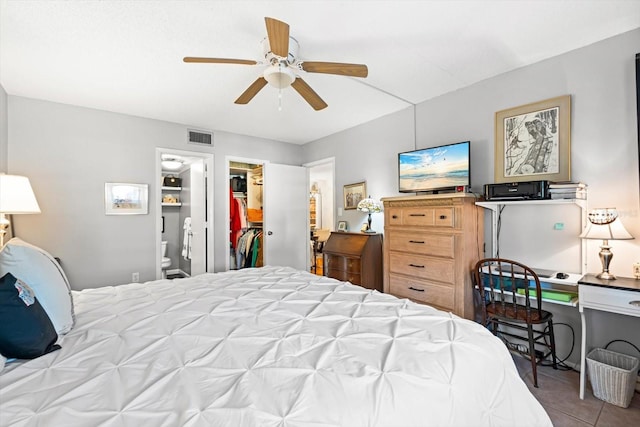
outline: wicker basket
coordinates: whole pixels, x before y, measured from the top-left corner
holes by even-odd
[[[600,348],[595,348],[586,356],[588,372],[592,387],[594,396],[604,401],[624,408],[628,407],[633,397],[640,359],[634,357]]]

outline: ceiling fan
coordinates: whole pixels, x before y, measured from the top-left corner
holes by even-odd
[[[291,86],[316,110],[322,110],[328,106],[313,89],[302,79],[298,73],[300,71],[358,77],[367,77],[368,69],[366,65],[357,64],[311,61],[303,61],[297,58],[299,45],[297,41],[289,35],[289,25],[273,18],[265,17],[267,37],[262,41],[265,61],[260,61],[239,59],[219,58],[185,57],[183,61],[187,63],[211,63],[253,65],[267,65],[262,75],[245,90],[235,102],[237,104],[246,104],[251,101],[260,90],[268,83],[277,88],[281,89]]]

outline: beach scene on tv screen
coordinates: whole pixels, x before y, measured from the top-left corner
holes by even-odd
[[[427,149],[401,154],[399,159],[400,191],[421,191],[458,186],[469,185],[469,169],[468,144],[455,144],[446,146]]]

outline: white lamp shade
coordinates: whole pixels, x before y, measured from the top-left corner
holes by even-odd
[[[0,174],[0,213],[13,214],[32,214],[41,212],[28,178],[23,176]]]
[[[633,239],[634,237],[629,234],[619,219],[617,219],[608,224],[596,224],[589,222],[584,232],[579,236],[582,238],[604,240],[624,240]]]
[[[357,210],[362,212],[373,213],[377,213],[382,211],[382,205],[376,200],[371,198],[367,198],[360,201],[357,206]]]

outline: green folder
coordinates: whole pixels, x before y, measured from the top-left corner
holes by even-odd
[[[542,298],[552,300],[560,301],[565,302],[569,302],[573,299],[579,295],[576,293],[559,291],[557,290],[542,290]],[[536,289],[530,289],[530,297],[536,297]],[[526,294],[524,289],[517,289],[517,293],[522,295]]]

